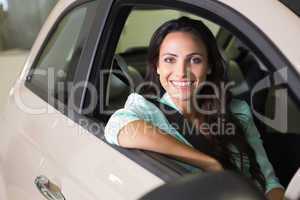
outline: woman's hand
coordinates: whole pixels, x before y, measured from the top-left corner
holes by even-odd
[[[223,167],[220,163],[220,162],[214,159],[210,165],[205,169],[204,170],[213,172],[222,171],[225,169]]]
[[[281,188],[275,188],[271,190],[266,194],[267,199],[270,200],[284,200],[284,190]]]

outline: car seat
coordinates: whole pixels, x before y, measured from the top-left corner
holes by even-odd
[[[106,91],[106,95],[105,104],[106,108],[110,110],[111,114],[118,109],[122,108],[124,105],[129,94],[135,91],[135,89],[138,85],[142,83],[144,79],[143,78],[141,74],[133,67],[127,64],[125,60],[121,55],[117,54],[114,57],[114,58],[111,70],[109,74],[107,87]]]
[[[227,66],[228,80],[237,82],[236,86],[231,89],[234,97],[244,100],[250,105],[252,104],[255,111],[264,116],[273,116],[275,97],[275,87],[267,88],[256,93],[251,98],[251,89],[261,80],[265,78],[271,78],[270,73],[267,69],[249,49],[225,30],[221,30],[217,36],[217,40],[224,52],[227,58]],[[296,155],[299,153],[300,139],[300,134],[299,126],[297,123],[297,116],[300,116],[299,110],[289,97],[287,102],[288,112],[288,130],[286,134],[279,133],[268,126],[254,115],[253,116],[254,121],[261,135],[265,149],[270,160],[281,183],[286,186],[300,165],[300,157]]]
[[[287,120],[287,130],[283,133],[276,130],[269,126],[266,127],[266,131],[263,135],[264,144],[269,158],[272,163],[276,173],[282,184],[286,187],[289,183],[291,179],[296,172],[300,166],[299,145],[300,147],[300,134],[299,119],[300,113],[299,108],[294,102],[290,96],[287,96]],[[277,89],[285,89],[282,87],[273,87],[270,91],[267,98],[265,110],[266,116],[270,117],[274,117],[275,103],[276,102],[284,106],[284,100],[281,98],[286,98],[283,96],[276,95]],[[285,114],[280,111],[280,115]]]

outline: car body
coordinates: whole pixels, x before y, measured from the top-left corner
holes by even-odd
[[[119,91],[123,87],[120,83],[115,90],[107,88],[109,77],[103,76],[95,91],[101,95],[92,110],[87,105],[94,100],[89,96],[89,83],[96,84],[99,70],[109,69],[113,62],[116,48],[124,57],[123,49],[127,49],[128,44],[124,44],[125,47],[117,47],[120,35],[126,20],[131,9],[141,8],[141,12],[148,10],[153,19],[145,18],[146,22],[134,24],[133,39],[137,39],[134,34],[140,34],[142,30],[139,26],[161,18],[153,10],[160,12],[164,9],[179,10],[201,16],[215,22],[236,34],[267,67],[271,72],[277,74],[273,80],[283,84],[287,88],[297,111],[300,100],[300,49],[300,17],[281,2],[274,0],[254,1],[222,0],[218,1],[208,0],[199,1],[193,0],[162,0],[158,1],[140,0],[60,0],[50,14],[32,48],[22,72],[10,92],[8,102],[1,116],[0,155],[0,199],[6,200],[29,199],[43,199],[46,194],[41,187],[49,187],[64,195],[66,199],[136,199],[159,186],[183,176],[184,172],[173,160],[154,153],[120,148],[108,144],[103,137],[103,127],[111,113],[101,113],[108,91],[116,93],[115,98],[121,98]],[[279,139],[270,139],[274,135],[270,132],[271,137],[263,138],[266,144],[279,149],[299,146],[299,134],[293,134],[292,140],[286,135],[281,134]],[[298,167],[299,162],[294,148],[289,155],[293,166],[286,181],[287,185]],[[275,151],[273,156],[274,164],[282,166],[279,159],[287,155]],[[281,130],[285,128],[280,121],[265,120]],[[288,189],[287,196],[299,194],[299,189]],[[291,125],[296,133],[299,128],[296,123]],[[55,83],[63,83],[51,87],[50,77]],[[299,180],[296,175],[290,188]],[[64,92],[67,86],[72,92]],[[272,152],[272,148],[266,148],[268,153]],[[280,120],[288,117],[282,114]],[[289,78],[284,79],[284,71]],[[55,71],[49,70],[51,65]],[[289,121],[297,120],[289,117]]]

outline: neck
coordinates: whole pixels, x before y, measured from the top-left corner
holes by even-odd
[[[196,110],[194,106],[192,101],[190,100],[182,100],[174,98],[172,98],[172,99],[175,104],[181,111],[184,115],[189,115],[187,116],[194,115],[196,112]]]

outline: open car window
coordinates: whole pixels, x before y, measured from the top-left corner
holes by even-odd
[[[192,14],[170,9],[143,9],[141,10],[137,9],[131,11],[125,23],[118,41],[115,53],[115,60],[118,64],[117,68],[114,62],[111,66],[111,70],[117,73],[110,73],[107,89],[107,96],[105,104],[110,112],[111,113],[117,109],[121,108],[124,104],[127,97],[131,92],[135,91],[136,87],[144,81],[147,71],[147,59],[148,47],[151,37],[154,32],[160,25],[169,20],[185,16],[203,21],[209,28],[216,37],[220,30],[220,26],[210,21]],[[120,66],[123,69],[120,69],[129,73],[129,77],[122,75],[118,71]],[[126,81],[129,78],[134,82],[129,86],[128,80]]]
[[[286,186],[296,170],[299,161],[295,160],[296,154],[293,148],[285,150],[286,152],[276,150],[272,150],[272,145],[280,140],[286,140],[286,145],[291,135],[299,140],[299,136],[294,136],[295,133],[300,133],[292,119],[296,119],[296,116],[300,116],[299,109],[293,102],[291,98],[287,94],[287,120],[287,125],[283,124],[278,124],[273,118],[277,108],[274,102],[274,92],[278,87],[274,85],[274,76],[275,72],[268,63],[261,61],[255,52],[244,43],[242,39],[232,33],[225,28],[208,20],[192,14],[170,9],[155,9],[133,9],[127,18],[117,43],[114,55],[114,60],[110,68],[111,72],[108,78],[105,103],[109,115],[106,119],[115,111],[123,107],[129,94],[133,92],[137,92],[138,85],[143,83],[147,70],[147,51],[150,39],[153,33],[163,22],[183,16],[187,16],[191,18],[199,19],[206,24],[215,36],[221,53],[227,64],[226,69],[228,81],[234,84],[229,88],[234,97],[246,101],[251,107],[255,123],[264,141],[265,147],[271,162],[273,164],[282,184]],[[257,91],[254,91],[258,83],[265,79],[270,81],[270,85]],[[280,155],[288,152],[295,155],[287,162],[283,159],[279,159]],[[279,163],[285,163],[285,173],[279,170]],[[276,99],[282,102],[285,97],[282,96]],[[281,86],[286,88],[287,84],[281,84]],[[298,143],[294,142],[294,146]],[[128,81],[129,78],[132,82]]]

